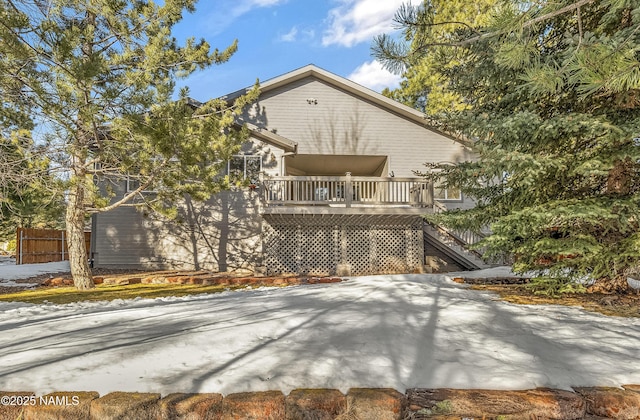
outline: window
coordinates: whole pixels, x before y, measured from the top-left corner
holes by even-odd
[[[438,200],[458,200],[458,201],[462,199],[461,192],[458,188],[454,187],[447,188],[443,188],[436,185],[434,188],[434,198]]]
[[[131,176],[127,176],[126,181],[126,191],[129,192],[136,190],[138,188],[140,184],[139,180],[135,179],[134,180]]]
[[[434,199],[439,200],[462,201],[462,195],[460,189],[452,186],[448,188],[445,188],[441,186],[443,180],[437,178],[433,180],[434,184]],[[454,166],[454,164],[448,163],[442,163],[438,165]],[[437,168],[434,174],[440,172]]]
[[[238,155],[231,158],[228,163],[227,172],[231,180],[239,181],[247,179],[253,184],[257,184],[259,179],[259,174],[262,170],[262,157],[257,155]]]
[[[128,193],[136,190],[140,185],[140,180],[135,177],[136,176],[127,175],[126,180],[126,192]],[[156,192],[150,184],[145,190],[141,191],[143,193],[151,193]]]

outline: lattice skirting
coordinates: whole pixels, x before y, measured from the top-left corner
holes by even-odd
[[[411,218],[399,218],[391,216],[369,217],[366,221],[346,216],[329,219],[292,217],[289,219],[282,216],[272,220],[265,219],[263,223],[263,242],[264,262],[268,276],[286,273],[296,273],[304,275],[336,275],[339,266],[347,265],[352,275],[400,273],[414,272],[422,268],[424,257],[422,221],[419,217]]]

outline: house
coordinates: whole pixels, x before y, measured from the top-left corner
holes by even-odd
[[[249,270],[268,274],[291,273],[324,275],[329,274],[360,274],[422,271],[425,261],[437,261],[454,268],[472,268],[481,266],[482,262],[452,242],[461,240],[433,226],[426,226],[421,215],[444,208],[474,206],[460,192],[443,190],[414,175],[413,171],[422,169],[425,162],[458,162],[474,158],[468,145],[426,126],[423,114],[353,82],[311,64],[262,83],[259,99],[244,112],[240,121],[250,129],[251,135],[239,154],[228,163],[229,173],[250,179],[251,186],[222,192],[202,204],[186,197],[175,220],[169,221],[125,207],[98,215],[93,219],[94,266],[141,267],[220,270]],[[231,101],[246,91],[241,90],[224,98]],[[125,194],[127,186],[122,184],[120,194]]]

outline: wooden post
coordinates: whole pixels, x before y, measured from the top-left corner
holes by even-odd
[[[65,232],[63,229],[61,232],[61,242],[62,240],[61,247],[61,261],[65,261],[65,251],[64,253],[65,245]]]
[[[19,230],[19,243],[18,245],[19,249],[18,254],[19,252],[19,264],[21,265],[23,262],[23,231],[20,227]]]
[[[429,206],[435,206],[434,199],[434,183],[433,181],[429,181],[428,184],[428,195],[426,200],[426,204]]]
[[[258,175],[258,190],[259,188],[258,195],[259,199],[258,200],[259,212],[262,208],[264,203],[267,203],[269,200],[269,193],[267,192],[266,185],[264,181],[264,172],[260,171]]]
[[[351,172],[346,172],[345,177],[346,177],[345,184],[345,205],[348,209],[351,205],[353,198],[353,187],[351,179]]]

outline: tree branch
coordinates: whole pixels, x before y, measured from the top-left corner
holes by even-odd
[[[530,20],[522,24],[522,28],[527,28],[541,22],[548,20],[565,13],[579,8],[587,4],[594,2],[596,0],[580,0],[572,4]],[[503,30],[501,31],[496,31],[487,33],[461,41],[455,46],[464,46],[491,37],[502,35],[508,31]]]

